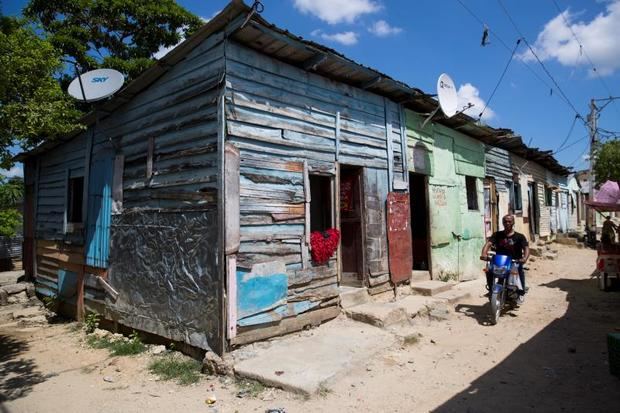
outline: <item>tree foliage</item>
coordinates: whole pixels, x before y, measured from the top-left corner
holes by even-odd
[[[0,236],[14,237],[22,224],[22,215],[17,207],[23,201],[24,187],[23,179],[17,177],[8,179],[0,174]]]
[[[620,182],[620,140],[614,140],[604,143],[597,148],[596,147],[595,159],[593,167],[597,186],[609,180],[613,181]]]
[[[195,31],[203,23],[199,18],[171,0],[31,0],[25,10],[26,15],[41,24],[51,43],[65,55],[75,60],[83,69],[88,70],[103,67],[111,67],[124,73],[133,79],[153,62],[152,56],[162,47],[172,46]]]
[[[74,131],[78,126],[77,119],[82,115],[75,107],[73,102],[63,91],[54,77],[62,67],[59,51],[48,41],[38,36],[34,29],[24,21],[13,18],[0,16],[0,81],[0,167],[7,169],[12,165],[10,147],[16,144],[27,150],[42,142],[46,138],[51,138]]]

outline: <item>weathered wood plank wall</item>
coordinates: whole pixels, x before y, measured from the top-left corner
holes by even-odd
[[[217,256],[220,250],[217,236],[219,220],[216,206],[219,192],[217,181],[218,168],[217,100],[223,89],[224,69],[224,36],[220,33],[211,36],[146,89],[80,135],[40,156],[40,170],[38,174],[36,209],[37,263],[37,282],[52,295],[57,294],[59,270],[78,271],[83,265],[83,237],[64,233],[64,219],[66,211],[67,177],[85,176],[90,158],[101,151],[113,149],[116,154],[114,197],[115,201],[112,219],[108,294],[98,281],[87,276],[85,280],[86,303],[123,324],[204,348],[220,349],[221,345],[221,264]],[[74,246],[64,245],[65,240],[73,240]],[[119,296],[111,297],[110,291],[117,291]]]
[[[288,302],[310,301],[322,307],[337,304],[337,263],[335,258],[326,266],[315,266],[306,261],[309,254],[307,245],[306,190],[304,184],[304,164],[310,174],[322,174],[336,178],[336,159],[341,164],[365,167],[364,178],[367,241],[366,246],[367,266],[372,276],[384,276],[388,272],[385,224],[385,202],[388,190],[388,159],[392,159],[392,167],[396,180],[404,181],[401,137],[400,106],[374,94],[323,78],[265,56],[231,41],[226,51],[226,83],[227,140],[240,148],[240,176],[241,244],[237,259],[238,267],[250,270],[254,264],[278,260],[284,261],[289,279]],[[313,306],[307,304],[302,308],[310,310]],[[387,283],[388,276],[380,280]]]

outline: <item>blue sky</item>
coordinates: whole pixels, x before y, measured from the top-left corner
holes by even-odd
[[[437,77],[445,71],[454,79],[462,104],[469,102],[476,104],[469,113],[476,118],[489,98],[510,58],[518,39],[523,35],[544,65],[544,70],[529,51],[525,41],[521,42],[482,120],[493,126],[512,129],[533,146],[553,150],[558,149],[569,133],[577,112],[586,119],[590,99],[620,96],[620,0],[372,0],[263,0],[264,8],[262,15],[269,21],[296,34],[334,48],[357,62],[370,66],[410,85],[434,94]],[[574,144],[555,154],[560,162],[578,169],[589,166],[583,156],[588,147],[587,131],[582,121],[578,120],[565,146]],[[227,1],[179,0],[180,4],[196,14],[207,19],[226,6]],[[599,126],[609,131],[620,131],[620,99],[600,112]],[[18,14],[26,1],[3,1],[3,13]],[[490,28],[489,44],[484,47],[480,45],[485,23]]]

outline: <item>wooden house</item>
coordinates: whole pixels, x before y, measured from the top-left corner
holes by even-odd
[[[107,101],[97,104],[83,120],[88,129],[45,144],[19,157],[25,164],[26,198],[24,236],[26,270],[35,280],[38,293],[58,298],[62,309],[82,317],[86,311],[95,311],[114,323],[222,354],[231,347],[291,332],[338,316],[340,286],[366,287],[372,293],[387,291],[399,283],[409,281],[413,267],[409,202],[410,173],[420,166],[407,135],[405,112],[428,114],[438,107],[434,98],[326,48],[271,25],[241,1],[235,0],[193,35]],[[481,126],[462,113],[449,119],[437,117],[432,122],[457,130],[463,145],[476,149],[475,176],[484,177],[483,144],[499,143],[505,131]],[[321,234],[332,227],[340,231],[340,246],[329,261],[320,264],[312,258],[311,233]],[[466,170],[470,162],[466,154],[459,161]]]

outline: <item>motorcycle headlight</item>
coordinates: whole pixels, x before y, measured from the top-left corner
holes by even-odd
[[[507,268],[504,266],[495,266],[497,267],[493,267],[493,274],[497,275],[501,275],[505,274]]]

